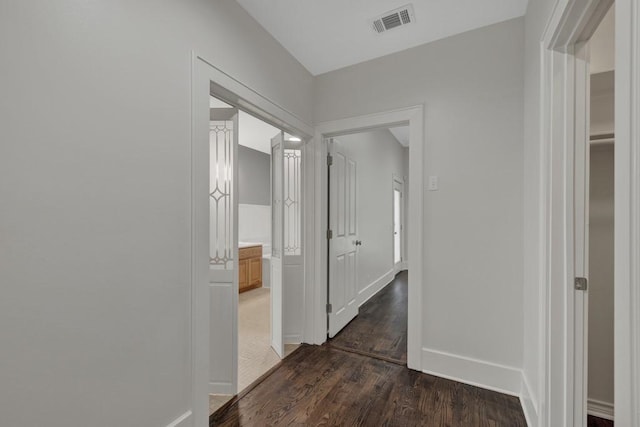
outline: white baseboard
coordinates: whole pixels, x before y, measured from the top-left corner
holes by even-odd
[[[284,344],[298,344],[302,343],[302,335],[300,334],[294,334],[290,335],[285,335],[283,336]]]
[[[594,399],[588,399],[587,404],[587,413],[593,416],[609,420],[614,420],[614,405],[611,403],[598,400]]]
[[[490,390],[519,397],[521,390],[522,377],[521,370],[511,367],[471,358],[452,354],[431,349],[422,348],[422,372]]]
[[[394,277],[394,270],[392,269],[390,270],[358,292],[358,307],[360,307],[392,281]]]
[[[229,383],[209,382],[209,394],[228,395],[233,396],[237,394],[237,391],[233,389],[232,385]]]
[[[401,261],[399,264],[394,266],[394,273],[396,274],[402,271],[408,270],[408,261]]]
[[[528,426],[533,427],[538,426],[538,410],[537,399],[532,391],[526,376],[523,372],[522,374],[522,381],[521,392],[519,397]]]
[[[190,424],[191,424],[192,413],[191,409],[183,414],[167,425],[167,427],[185,427]]]

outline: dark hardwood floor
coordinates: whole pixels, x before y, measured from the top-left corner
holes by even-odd
[[[304,345],[284,360],[274,372],[232,405],[213,414],[210,419],[210,426],[314,426],[318,425],[365,426],[527,426],[518,398],[410,370],[400,365],[327,346],[312,346]]]
[[[588,416],[588,420],[587,427],[614,427],[614,421],[609,420],[589,415]]]
[[[407,272],[397,275],[392,283],[360,308],[359,316],[331,341],[322,346],[303,345],[286,359],[269,375],[251,389],[211,416],[210,426],[448,426],[493,426],[527,426],[518,398],[406,369],[407,329]]]
[[[397,275],[391,283],[360,307],[358,316],[329,342],[331,346],[342,349],[376,357],[406,365],[407,355],[407,321],[408,299],[408,275],[406,270]]]

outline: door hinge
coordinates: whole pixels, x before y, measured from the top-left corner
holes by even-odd
[[[574,281],[574,286],[575,290],[579,290],[586,291],[588,287],[588,282],[587,278],[581,277],[576,277]]]
[[[327,157],[327,164],[328,166],[332,166],[333,162],[333,158],[331,154],[328,154]]]
[[[332,303],[331,305],[330,303],[326,305],[326,310],[327,314],[333,313],[332,312]]]
[[[328,240],[332,239],[333,235],[332,230],[327,230],[327,240]]]

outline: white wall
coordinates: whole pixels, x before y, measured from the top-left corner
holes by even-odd
[[[361,115],[425,103],[426,140],[425,179],[430,175],[439,175],[440,191],[425,193],[424,245],[425,257],[422,261],[425,267],[422,345],[427,349],[448,354],[447,362],[460,363],[458,356],[476,359],[478,369],[488,369],[497,363],[501,373],[522,367],[523,277],[522,229],[523,217],[522,192],[523,147],[522,143],[523,101],[523,19],[515,19],[322,75],[316,79],[315,117],[317,122]],[[410,184],[426,187],[426,182]]]
[[[0,137],[0,280],[2,291],[0,302],[0,426],[166,426],[191,408],[190,393],[190,142],[191,50],[195,50],[228,73],[311,123],[312,77],[232,0],[195,0],[172,2],[111,0],[99,2],[28,0],[0,3],[0,57],[2,61]]]
[[[614,398],[614,148],[613,144],[591,145],[590,176],[589,273],[588,386],[588,398],[613,406]]]
[[[373,131],[342,136],[337,139],[349,145],[349,149],[357,163],[357,189],[356,212],[358,224],[358,237],[363,243],[358,252],[358,305],[362,304],[391,281],[394,275],[393,248],[393,217],[392,206],[393,176],[404,177],[409,174],[405,167],[405,152],[409,150],[402,147],[388,129]]]
[[[590,124],[591,135],[613,134],[615,129],[615,124],[614,120],[615,116],[614,82],[615,78],[614,71],[610,71],[591,75]]]

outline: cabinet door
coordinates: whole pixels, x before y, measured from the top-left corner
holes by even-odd
[[[249,260],[249,281],[250,285],[261,286],[262,284],[262,258],[253,258]]]
[[[248,260],[240,260],[238,265],[239,269],[239,289],[240,291],[244,290],[248,285],[249,287],[249,278],[248,276],[249,272],[247,266],[248,268]]]

